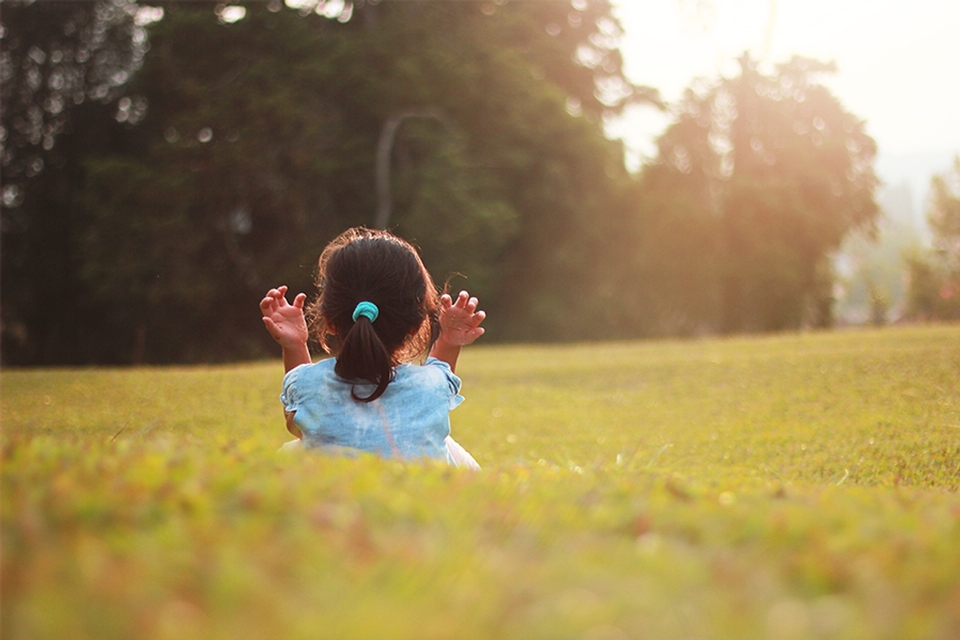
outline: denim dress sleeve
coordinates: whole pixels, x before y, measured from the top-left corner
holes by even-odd
[[[282,383],[282,392],[280,398],[286,412],[296,412],[299,405],[299,396],[296,384],[300,373],[309,364],[303,364],[296,367],[285,374]]]
[[[453,373],[448,363],[433,357],[428,357],[424,363],[424,366],[435,367],[442,372],[449,388],[450,395],[449,402],[449,410],[453,410],[463,402],[464,398],[459,393],[461,386],[461,379]]]

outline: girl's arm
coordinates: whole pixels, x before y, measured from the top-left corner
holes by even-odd
[[[306,295],[300,292],[290,305],[285,298],[287,286],[281,286],[268,292],[260,304],[264,323],[268,332],[282,347],[284,368],[287,373],[298,365],[312,363],[307,345],[308,332],[303,312]]]
[[[302,439],[302,431],[298,428],[294,422],[294,417],[296,412],[289,412],[285,411],[284,413],[285,415],[286,427],[289,432],[298,439]]]
[[[452,371],[456,371],[456,364],[462,347],[472,343],[486,331],[478,325],[485,319],[485,311],[477,311],[478,302],[477,298],[469,296],[468,292],[462,290],[454,302],[449,294],[441,295],[441,308],[440,317],[441,331],[440,336],[431,350],[430,355],[448,364]]]

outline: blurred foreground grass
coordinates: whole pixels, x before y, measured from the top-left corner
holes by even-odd
[[[228,367],[4,371],[2,377],[2,617],[4,638],[779,638],[960,638],[960,326],[945,326],[724,340],[468,349],[459,366],[467,401],[452,414],[454,434],[485,468],[476,474],[437,465],[275,454],[285,437],[279,403],[280,362]]]

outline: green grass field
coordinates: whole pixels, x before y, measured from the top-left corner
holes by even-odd
[[[355,459],[274,453],[286,439],[278,398],[282,366],[276,362],[221,367],[3,371],[2,380],[2,630],[4,639],[408,638],[413,639],[793,639],[808,638],[957,640],[960,629],[960,325],[736,339],[553,346],[470,347],[458,365],[467,401],[452,414],[454,436],[479,459],[482,473],[363,457]]]

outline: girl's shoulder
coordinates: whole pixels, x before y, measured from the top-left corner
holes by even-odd
[[[435,385],[446,388],[455,395],[460,392],[461,380],[453,372],[448,363],[433,357],[428,357],[423,364],[406,363],[399,366],[396,371],[396,380],[408,380],[412,382],[429,382]]]
[[[461,381],[453,372],[448,363],[429,356],[423,364],[405,363],[396,367],[393,378],[388,389],[433,387],[455,395],[459,393]],[[341,379],[335,372],[336,360],[332,356],[314,363],[299,365],[284,375],[282,386],[286,393],[296,388],[309,389],[350,384],[350,381]]]
[[[407,375],[424,376],[435,376],[452,377],[456,378],[448,363],[431,356],[427,358],[422,364],[410,362],[400,364],[396,370],[398,374],[403,373]]]
[[[450,372],[451,376],[453,373],[448,363],[432,356],[428,356],[424,362],[422,366],[427,367],[435,367],[441,369],[439,370]]]
[[[334,375],[334,369],[336,362],[334,357],[326,358],[314,363],[301,364],[287,372],[284,377],[282,383],[284,387],[294,384],[299,380],[307,379],[312,380],[329,376]]]

